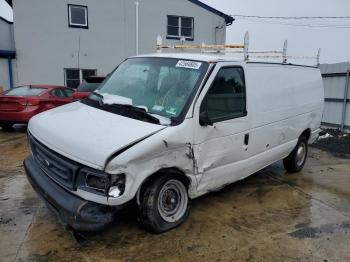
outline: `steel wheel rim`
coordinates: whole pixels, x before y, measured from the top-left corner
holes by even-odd
[[[296,163],[298,167],[302,166],[305,160],[306,156],[306,145],[303,143],[301,143],[298,148],[297,150],[296,157],[297,162],[296,160]]]
[[[186,211],[188,202],[187,193],[186,187],[178,180],[173,179],[166,182],[161,189],[159,193],[158,202],[158,210],[161,217],[167,222],[173,223],[177,221],[182,218]]]

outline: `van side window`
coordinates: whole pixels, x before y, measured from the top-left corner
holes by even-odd
[[[242,68],[236,67],[228,68],[223,68],[219,71],[208,92],[204,101],[206,105],[207,114],[210,120],[214,122],[222,121],[234,118],[241,117],[246,115],[246,103],[245,90],[244,73]],[[201,112],[203,109],[203,104],[202,106]]]

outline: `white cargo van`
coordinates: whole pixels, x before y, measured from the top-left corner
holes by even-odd
[[[24,162],[27,175],[33,187],[65,224],[82,231],[99,229],[115,219],[116,211],[128,203],[135,202],[139,207],[140,221],[147,230],[156,233],[164,232],[181,224],[189,216],[190,200],[246,177],[281,159],[287,171],[298,172],[303,168],[307,155],[308,147],[318,136],[322,113],[324,95],[320,72],[317,67],[295,65],[283,63],[272,63],[234,59],[224,55],[177,53],[167,54],[159,53],[129,58],[119,65],[93,94],[84,100],[66,105],[37,115],[29,122],[28,135],[32,153]]]

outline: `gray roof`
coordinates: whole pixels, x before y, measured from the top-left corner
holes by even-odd
[[[215,14],[224,18],[226,22],[226,25],[231,25],[232,23],[235,19],[233,17],[223,13],[220,11],[203,3],[203,2],[196,0],[187,0],[211,12]]]
[[[13,24],[13,22],[8,20],[1,16],[0,15],[0,20],[1,20],[9,24]]]

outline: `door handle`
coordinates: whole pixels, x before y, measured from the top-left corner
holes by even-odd
[[[244,146],[248,146],[249,142],[249,133],[247,133],[246,135],[245,133],[244,140]]]

